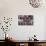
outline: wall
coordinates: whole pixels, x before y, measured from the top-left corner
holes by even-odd
[[[30,5],[28,0],[0,0],[0,15],[1,17],[6,16],[6,17],[13,17],[13,22],[12,22],[12,25],[10,31],[7,32],[10,33],[10,35],[12,35],[14,37],[14,40],[16,38],[17,40],[26,40],[29,39],[29,37],[31,37],[35,34],[37,35],[37,37],[39,40],[44,40],[45,39],[45,34],[44,33],[45,33],[45,28],[44,27],[45,27],[45,21],[44,20],[45,20],[45,16],[46,14],[45,13],[46,12],[46,8],[44,8],[45,6],[44,7],[40,7],[40,8],[33,8]],[[18,25],[18,15],[33,15],[34,16],[34,25],[33,26],[20,26]],[[2,39],[2,36],[0,36],[0,39]],[[1,35],[3,35],[0,33]],[[1,31],[2,32],[2,31]]]

